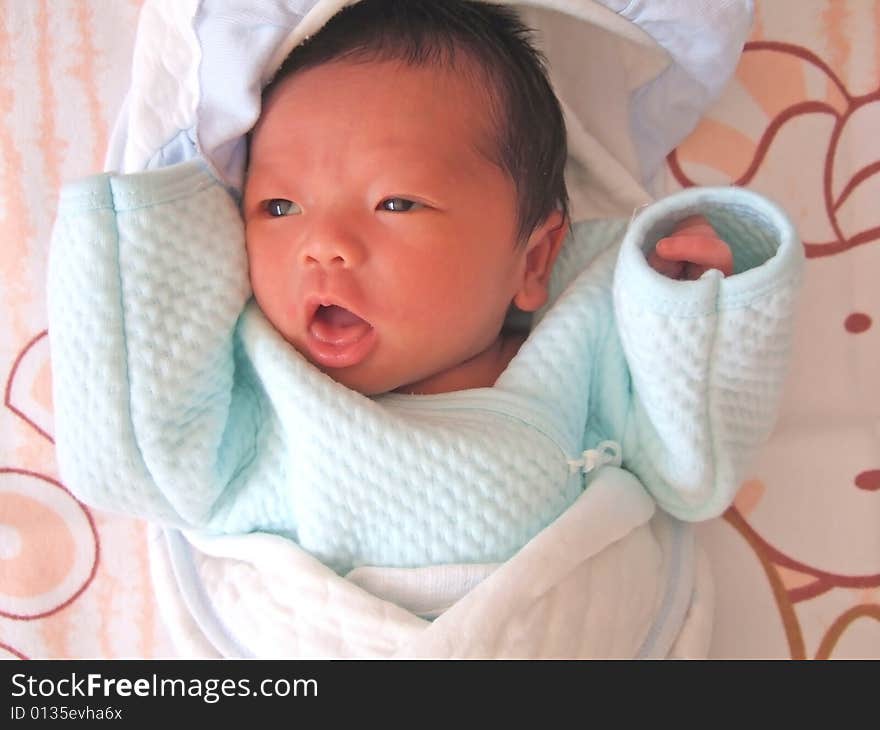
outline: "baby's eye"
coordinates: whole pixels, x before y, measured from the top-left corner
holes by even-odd
[[[299,205],[292,201],[285,199],[272,199],[264,201],[263,206],[267,214],[272,217],[280,217],[300,214],[302,211]]]
[[[381,202],[379,207],[383,210],[391,212],[406,212],[422,206],[420,203],[403,198],[395,197],[386,199]]]

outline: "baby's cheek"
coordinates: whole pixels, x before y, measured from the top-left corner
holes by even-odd
[[[273,285],[273,280],[279,278],[279,271],[282,264],[272,252],[271,248],[264,243],[256,242],[250,242],[246,249],[249,274],[252,284],[255,290],[259,284],[262,289]]]
[[[265,286],[264,268],[259,260],[249,255],[248,258],[248,273],[251,285],[255,295],[259,299]]]
[[[443,311],[450,306],[450,299],[460,298],[462,282],[458,280],[454,271],[449,271],[444,264],[427,261],[398,267],[393,285],[396,300],[407,304],[414,313],[427,313]]]
[[[276,312],[279,308],[283,308],[284,289],[282,285],[283,277],[279,276],[278,268],[261,256],[248,256],[249,276],[252,290],[257,303],[273,324]]]

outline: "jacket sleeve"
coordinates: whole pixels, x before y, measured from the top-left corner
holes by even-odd
[[[733,187],[684,190],[643,210],[629,227],[621,246],[613,284],[614,320],[597,365],[606,386],[600,398],[606,424],[614,424],[612,436],[621,438],[624,464],[640,478],[662,508],[682,520],[700,520],[719,515],[731,502],[758,449],[769,435],[777,415],[790,354],[798,287],[803,265],[803,249],[790,222],[776,206],[755,193]],[[726,278],[711,270],[697,281],[675,281],[659,275],[648,266],[645,254],[681,220],[696,213],[706,216],[734,252],[735,274]]]
[[[204,526],[253,453],[260,405],[252,385],[237,372],[235,337],[237,319],[250,295],[242,223],[234,199],[214,181],[200,162],[194,161],[152,172],[126,176],[102,175],[69,185],[63,191],[51,245],[48,286],[57,454],[63,480],[80,499],[97,507],[182,526]],[[231,418],[250,427],[228,428]]]

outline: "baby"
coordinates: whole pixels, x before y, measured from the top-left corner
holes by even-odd
[[[311,362],[339,382],[368,396],[390,391],[429,394],[492,386],[516,353],[526,336],[502,331],[510,307],[533,313],[545,304],[552,268],[568,230],[565,131],[560,107],[526,31],[509,10],[469,2],[403,4],[367,1],[341,12],[319,34],[293,53],[264,95],[265,106],[252,138],[243,207],[251,281],[257,304],[280,333]],[[647,259],[654,269],[673,278],[697,278],[710,266],[732,274],[730,250],[699,217],[680,223],[674,237],[660,241]]]
[[[565,179],[566,141],[562,112],[525,30],[513,13],[490,3],[365,0],[342,11],[288,58],[264,94],[264,109],[251,135],[247,176],[240,209],[199,159],[131,176],[103,175],[68,187],[62,198],[50,265],[50,320],[59,461],[64,479],[83,501],[168,524],[220,533],[272,532],[289,538],[340,574],[360,565],[407,566],[505,561],[581,495],[599,458],[630,468],[663,507],[685,520],[716,516],[730,503],[749,457],[770,428],[785,361],[758,362],[754,344],[787,340],[798,247],[778,244],[786,224],[735,191],[687,197],[641,218],[622,244],[626,222],[591,222],[570,228]],[[535,316],[530,333],[506,326],[515,309]]]

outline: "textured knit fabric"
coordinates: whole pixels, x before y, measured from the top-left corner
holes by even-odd
[[[235,200],[198,159],[155,171],[123,176],[101,175],[68,186],[63,193],[50,259],[49,305],[58,455],[62,477],[78,497],[90,504],[168,524],[227,534],[263,531],[287,536],[339,572],[361,565],[408,566],[505,560],[574,502],[590,479],[568,463],[606,439],[620,443],[624,462],[666,511],[687,520],[717,516],[730,502],[756,449],[772,426],[787,362],[794,296],[802,262],[801,248],[787,219],[763,197],[735,188],[686,191],[644,209],[627,228],[625,220],[582,223],[571,234],[555,269],[550,304],[537,316],[529,338],[494,387],[430,396],[387,395],[371,399],[347,389],[313,367],[275,331],[250,298],[242,223]],[[692,283],[668,280],[649,269],[643,253],[683,218],[699,211],[733,247],[738,274],[724,279],[715,271]]]

